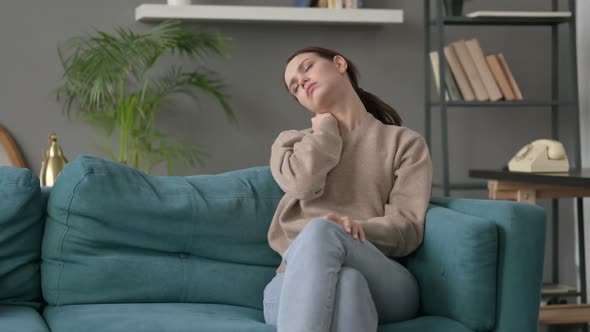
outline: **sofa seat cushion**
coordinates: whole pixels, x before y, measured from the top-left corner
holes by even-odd
[[[90,304],[86,305],[46,306],[44,316],[52,331],[67,332],[127,332],[131,331],[154,332],[208,332],[212,331],[221,332],[254,332],[275,331],[274,327],[265,324],[262,311],[243,307],[214,304],[168,303],[137,303],[133,304]]]
[[[42,317],[35,309],[25,306],[0,306],[0,331],[21,332],[50,332]]]
[[[469,329],[458,322],[447,318],[435,316],[423,316],[418,318],[394,324],[387,324],[379,326],[378,332],[473,332],[473,330]]]
[[[235,306],[211,304],[163,303],[139,303],[135,304],[106,304],[72,305],[56,307],[47,305],[44,312],[44,316],[52,331],[69,332],[124,332],[131,331],[154,332],[198,332],[202,331],[229,332],[255,331],[266,332],[275,332],[277,328],[265,324],[263,320],[263,313],[259,310]],[[458,322],[444,317],[424,316],[415,319],[393,324],[386,324],[379,326],[378,332],[473,332]]]

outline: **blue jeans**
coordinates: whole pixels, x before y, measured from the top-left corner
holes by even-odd
[[[417,282],[411,273],[400,264],[388,258],[370,242],[356,239],[344,231],[341,225],[326,219],[313,219],[304,228],[284,253],[283,258],[287,267],[284,273],[278,273],[264,289],[264,316],[267,324],[276,325],[279,332],[350,331],[377,331],[378,323],[388,323],[411,319],[417,314],[419,303],[419,294]]]

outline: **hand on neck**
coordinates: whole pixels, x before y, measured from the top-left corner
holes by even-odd
[[[357,94],[348,99],[340,101],[332,106],[329,111],[337,120],[341,136],[345,136],[361,124],[366,115],[367,111]]]

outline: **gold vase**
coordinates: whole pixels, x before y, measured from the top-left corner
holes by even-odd
[[[61,148],[57,143],[57,136],[54,132],[49,135],[49,141],[50,145],[48,150],[43,152],[44,161],[43,159],[40,175],[41,186],[45,186],[49,187],[53,186],[59,174],[63,169],[68,162],[68,161],[65,157]]]

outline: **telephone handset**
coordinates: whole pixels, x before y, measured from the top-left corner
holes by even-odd
[[[519,150],[515,156],[509,162],[508,167],[510,171],[531,172],[569,172],[569,162],[562,144],[558,141],[546,139],[540,139],[528,144]]]

